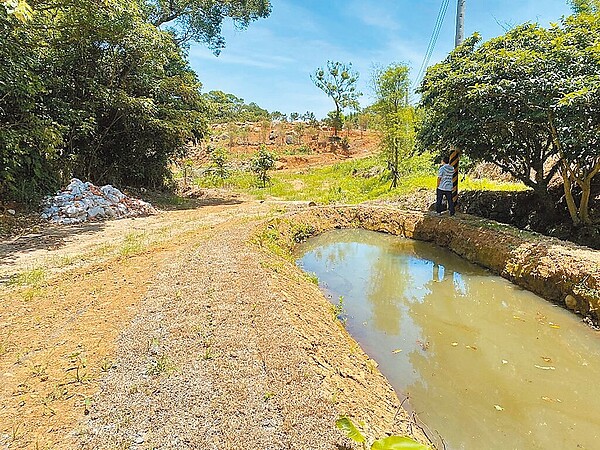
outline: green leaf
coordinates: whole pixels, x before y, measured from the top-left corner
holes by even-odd
[[[430,448],[413,440],[413,439],[407,437],[395,436],[389,436],[389,437],[375,441],[372,446],[370,450],[430,450]]]
[[[363,443],[365,442],[365,438],[352,422],[350,419],[344,416],[337,420],[336,423],[337,428],[345,432],[350,439],[356,442]]]

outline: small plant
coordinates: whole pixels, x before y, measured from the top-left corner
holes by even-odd
[[[167,355],[162,355],[152,359],[146,373],[150,374],[148,375],[158,376],[172,371],[172,365]]]
[[[11,439],[13,442],[20,438],[21,434],[21,428],[22,424],[18,423],[18,424],[13,425],[11,429],[11,436],[10,434]]]
[[[222,148],[216,148],[210,152],[210,163],[207,172],[211,177],[219,183],[222,184],[225,179],[229,178],[230,173],[227,167],[228,155],[227,151]]]
[[[75,370],[74,379],[77,383],[83,384],[88,381],[89,377],[87,372],[83,370],[87,367],[87,363],[85,358],[82,358],[80,354],[76,353],[71,356],[71,362],[75,364],[75,366],[68,369],[66,371]]]
[[[305,276],[308,281],[318,286],[319,282],[319,279],[317,275],[313,273],[306,273]]]
[[[207,347],[206,347],[203,354],[202,355],[202,359],[206,361],[214,359],[215,356],[210,346],[209,346]]]
[[[37,364],[32,367],[32,376],[34,377],[38,377],[43,381],[47,380],[48,379],[48,375],[46,374],[47,366],[41,365],[42,364]]]
[[[332,305],[332,311],[334,320],[338,320],[344,324],[345,323],[347,319],[345,316],[344,301],[344,297],[340,296],[338,300],[338,304]]]
[[[109,371],[113,366],[114,368],[114,363],[110,360],[105,358],[105,359],[102,360],[100,368],[101,370],[101,372],[105,373]]]
[[[261,145],[260,149],[251,161],[251,170],[255,173],[263,188],[266,187],[267,183],[270,182],[270,177],[268,171],[274,168],[275,164],[275,158],[273,154],[267,151],[266,147],[263,145]]]
[[[404,436],[388,436],[388,437],[374,441],[370,448],[372,450],[431,450],[430,447],[424,445],[417,442],[411,438]],[[361,444],[364,450],[367,450],[367,440],[365,437],[349,418],[342,416],[336,422],[337,428],[345,432],[350,439]]]

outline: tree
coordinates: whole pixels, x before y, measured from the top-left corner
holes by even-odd
[[[267,151],[266,147],[263,144],[258,151],[251,161],[251,169],[257,176],[263,188],[267,186],[266,185],[270,180],[269,176],[268,171],[274,168],[275,164],[275,158],[273,154]]]
[[[474,159],[482,159],[494,163],[534,190],[548,214],[554,212],[554,204],[548,193],[548,184],[559,168],[556,156],[558,152],[553,143],[547,119],[547,112],[554,95],[552,77],[557,77],[556,65],[546,57],[551,40],[549,31],[532,24],[526,24],[510,31],[505,35],[491,40],[479,46],[480,38],[477,34],[469,38],[442,62],[429,69],[420,88],[422,95],[421,105],[425,110],[424,122],[419,133],[419,140],[423,148],[447,148],[455,146]]]
[[[282,113],[279,111],[274,111],[270,113],[271,120],[276,121],[280,121],[284,122],[287,121],[287,115]]]
[[[568,207],[574,224],[590,224],[588,211],[592,179],[600,169],[599,139],[600,135],[599,85],[600,59],[596,56],[600,43],[600,15],[582,13],[564,20],[561,24],[545,29],[533,24],[526,24],[515,28],[504,35],[479,45],[479,36],[471,37],[444,61],[429,70],[421,86],[422,104],[426,109],[425,120],[418,136],[422,146],[458,146],[471,157],[493,162],[533,189],[542,202],[545,212],[554,210],[554,204],[548,193],[548,182],[559,171],[563,178]],[[580,203],[576,206],[575,184],[581,191]]]
[[[190,41],[202,42],[218,54],[225,45],[225,40],[221,34],[222,24],[226,18],[230,18],[238,28],[247,28],[251,22],[259,19],[269,17],[271,10],[270,0],[140,0],[148,21],[157,27],[168,26],[178,44]]]
[[[199,92],[201,85],[185,60],[185,54],[174,42],[171,34],[141,20],[137,1],[110,1],[98,3],[91,0],[68,2],[56,0],[39,0],[31,3],[36,10],[29,21],[20,24],[0,6],[0,60],[0,158],[2,163],[0,189],[2,195],[17,200],[32,201],[75,176],[99,183],[154,187],[162,186],[170,175],[167,163],[185,152],[187,142],[202,136],[206,131],[206,110]]]
[[[301,119],[311,127],[315,127],[318,125],[318,121],[314,113],[310,111],[308,111],[302,115]]]
[[[210,117],[211,121],[220,123],[244,121],[255,122],[267,119],[269,118],[269,112],[253,102],[246,104],[243,99],[231,94],[220,91],[210,91],[202,96],[207,102],[210,113]]]
[[[414,147],[415,137],[415,111],[408,101],[410,85],[409,74],[409,68],[401,64],[393,64],[385,68],[379,68],[375,70],[372,79],[372,84],[376,100],[371,110],[376,114],[376,127],[382,134],[381,149],[391,175],[391,188],[396,188],[400,174],[400,165],[402,160],[410,155]]]
[[[334,131],[336,137],[341,126],[342,122],[342,113],[345,108],[352,107],[358,107],[358,99],[361,93],[356,90],[356,86],[359,76],[357,72],[352,71],[352,67],[351,63],[347,64],[336,62],[328,61],[325,68],[318,68],[310,77],[314,84],[331,98],[335,104]]]
[[[565,19],[563,29],[557,31],[562,39],[555,39],[555,46],[552,57],[558,61],[563,70],[563,80],[556,86],[560,97],[547,114],[555,145],[561,158],[560,168],[568,210],[574,224],[591,225],[592,221],[589,214],[593,178],[600,172],[600,76],[600,60],[595,56],[600,45],[600,15],[580,15]],[[581,195],[576,192],[577,187]]]
[[[573,11],[577,14],[591,14],[600,12],[600,0],[570,0],[572,7]]]
[[[226,150],[222,148],[216,148],[211,151],[209,157],[210,163],[207,171],[210,176],[221,184],[222,184],[224,180],[230,176],[229,171],[227,167],[228,155]]]

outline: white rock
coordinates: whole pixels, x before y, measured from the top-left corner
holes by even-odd
[[[89,218],[94,218],[99,216],[102,217],[106,215],[105,212],[104,208],[101,206],[94,206],[88,210],[87,214]]]

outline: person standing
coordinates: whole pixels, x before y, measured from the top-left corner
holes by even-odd
[[[446,197],[449,211],[452,217],[455,213],[455,209],[452,197],[453,181],[452,181],[455,168],[449,164],[449,156],[444,156],[442,160],[442,164],[439,169],[438,174],[436,194],[436,212],[441,215],[442,209],[442,201],[444,196]]]

